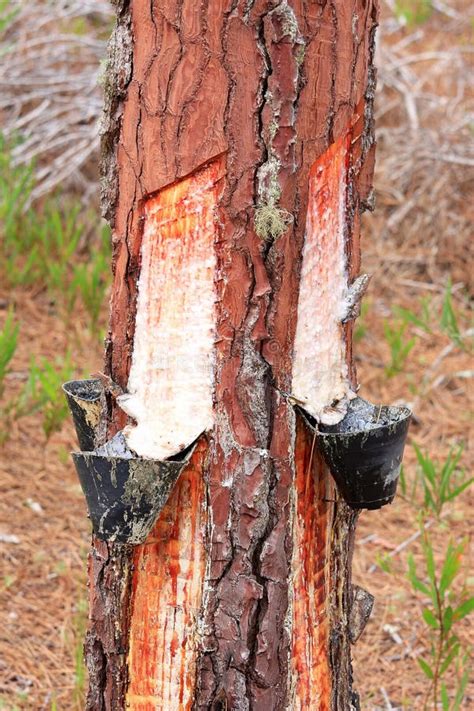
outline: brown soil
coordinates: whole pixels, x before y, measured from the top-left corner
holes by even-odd
[[[74,679],[85,621],[85,562],[89,541],[89,528],[83,498],[67,453],[77,445],[69,422],[46,443],[41,427],[41,417],[38,413],[13,423],[9,439],[1,451],[0,476],[0,534],[14,536],[16,542],[1,542],[0,597],[0,709],[54,709],[53,698],[60,710],[81,709],[81,684]],[[411,260],[391,278],[385,277],[376,245],[366,244],[365,268],[375,273],[369,297],[370,310],[360,323],[368,330],[356,346],[361,393],[375,402],[410,402],[416,414],[409,436],[429,452],[432,458],[444,458],[454,442],[467,441],[469,430],[469,380],[463,377],[473,364],[469,354],[456,348],[433,320],[431,337],[415,327],[410,332],[418,341],[401,373],[387,380],[383,367],[389,356],[382,325],[393,303],[416,311],[420,293],[433,294],[433,312],[439,311],[443,293],[442,286],[421,280]],[[368,627],[354,650],[356,686],[362,694],[362,709],[386,709],[382,688],[394,707],[419,709],[426,684],[414,658],[427,649],[426,627],[421,618],[422,600],[412,594],[406,576],[408,551],[421,561],[419,540],[392,557],[391,574],[371,567],[383,556],[389,555],[416,530],[417,506],[398,497],[394,504],[377,512],[365,512],[361,515],[354,559],[354,581],[374,593],[377,602]],[[45,294],[13,292],[8,296],[22,322],[19,348],[7,384],[7,398],[25,378],[31,354],[53,359],[72,343],[74,359],[88,373],[101,369],[101,349],[85,330],[85,319],[78,318],[74,326],[66,325],[51,306]],[[438,562],[449,538],[458,541],[469,535],[469,492],[447,507],[441,522],[430,527]],[[461,328],[465,328],[465,309],[461,289],[455,286],[455,305],[459,312]],[[408,445],[405,460],[408,480],[412,480],[416,469],[413,449]],[[404,286],[409,279],[420,282],[420,288]],[[463,626],[463,635],[468,642],[469,630],[467,621]],[[468,453],[464,454],[463,464],[468,469]]]
[[[467,450],[472,432],[472,384],[466,376],[472,377],[472,356],[456,347],[440,329],[438,315],[432,322],[433,333],[429,335],[415,326],[407,332],[418,339],[401,373],[387,380],[383,365],[389,363],[389,349],[383,334],[383,320],[390,317],[390,306],[397,305],[419,312],[420,295],[432,295],[433,311],[440,314],[443,288],[421,277],[415,259],[420,249],[413,250],[404,268],[398,265],[396,274],[385,274],[378,248],[373,244],[367,245],[365,268],[374,272],[372,293],[369,297],[370,311],[366,318],[367,333],[356,348],[361,393],[373,402],[388,403],[408,403],[414,411],[404,463],[409,486],[417,476],[416,456],[411,443],[415,442],[435,460],[444,461],[451,446],[465,442],[462,464],[467,472],[472,471],[472,454]],[[415,500],[402,498],[400,491],[393,505],[376,512],[363,512],[359,522],[353,569],[354,581],[369,590],[376,598],[375,607],[365,633],[354,650],[356,687],[362,692],[362,709],[389,709],[383,690],[394,708],[421,709],[428,682],[415,662],[418,655],[428,657],[429,642],[422,616],[423,596],[413,594],[407,578],[407,555],[413,553],[418,569],[423,570],[421,545],[418,539],[397,554],[396,549],[418,530],[416,518],[422,507],[422,488],[419,482]],[[434,516],[427,514],[437,565],[441,562],[448,540],[458,542],[470,536],[469,508],[472,503],[472,488],[443,509],[441,521],[437,523]],[[462,314],[463,329],[467,328],[465,306],[460,283],[454,305]],[[390,574],[373,565],[387,555],[391,557]],[[469,621],[464,621],[459,632],[469,647]],[[468,550],[460,578],[460,585],[468,582]],[[472,687],[463,708],[470,708],[474,687]],[[410,279],[415,283],[411,288],[405,284]]]
[[[89,525],[82,493],[70,462],[69,453],[77,445],[69,422],[46,443],[39,413],[13,422],[9,439],[0,451],[0,536],[16,536],[15,543],[0,542],[0,709],[54,709],[53,699],[57,699],[57,709],[81,709],[78,684],[74,681],[75,657],[82,644],[80,640],[85,623],[86,596],[85,563],[89,542]],[[31,356],[52,359],[66,352],[68,341],[74,353],[74,360],[91,373],[101,364],[101,349],[91,340],[80,318],[73,328],[56,315],[45,294],[12,292],[0,300],[2,306],[14,302],[21,325],[19,345],[7,383],[5,401],[14,394],[25,380]]]

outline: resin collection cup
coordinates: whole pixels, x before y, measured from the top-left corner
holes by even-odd
[[[350,402],[347,414],[339,424],[330,426],[319,426],[318,435],[319,448],[328,466],[342,496],[348,505],[355,509],[377,509],[392,502],[395,496],[407,434],[412,413],[407,407],[385,406],[374,405],[358,397]]]

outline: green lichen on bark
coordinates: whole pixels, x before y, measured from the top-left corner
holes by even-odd
[[[266,161],[260,165],[257,175],[257,204],[255,209],[254,224],[256,234],[265,241],[277,239],[283,235],[293,220],[293,216],[285,209],[280,206],[281,189],[279,179],[281,164],[274,142],[280,127],[281,98],[274,95],[267,85],[262,105],[261,116],[266,106],[271,108],[271,118],[266,127],[261,129],[261,137],[266,149]],[[304,52],[305,42],[300,32],[295,12],[286,0],[282,0],[268,15],[267,22],[267,30],[272,27],[273,43],[291,43],[294,53]],[[267,82],[273,71],[271,66],[268,42],[265,29],[261,37],[261,51],[266,60],[268,72]],[[296,59],[297,68],[303,64]],[[298,69],[294,81],[298,82]]]
[[[282,236],[293,219],[289,212],[279,206],[281,191],[278,176],[281,165],[279,158],[274,154],[272,142],[279,128],[276,114],[268,127],[269,138],[268,147],[269,156],[266,162],[261,165],[258,171],[258,200],[254,218],[255,233],[265,241],[275,239]],[[268,92],[266,100],[271,102],[271,96]]]
[[[275,205],[267,204],[256,208],[254,221],[256,234],[264,240],[275,239],[281,236],[286,230],[288,224],[291,219],[291,215],[286,210],[282,209]]]

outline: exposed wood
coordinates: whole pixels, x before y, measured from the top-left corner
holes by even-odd
[[[313,165],[309,174],[309,198],[300,282],[297,325],[295,337],[292,386],[292,394],[313,417],[326,424],[333,424],[341,420],[345,413],[345,403],[351,392],[346,355],[346,344],[342,332],[346,312],[349,286],[346,253],[346,214],[350,149],[352,131],[350,125],[341,136]],[[332,407],[334,402],[338,402],[338,408]]]
[[[293,691],[290,707],[296,711],[314,708],[327,709],[331,698],[332,680],[328,650],[330,642],[331,616],[331,531],[333,512],[334,487],[323,463],[315,447],[314,437],[299,419],[297,430],[295,493],[295,517],[293,531],[293,555],[291,565],[293,571],[292,630],[292,653]]]
[[[197,646],[198,640],[195,627],[202,600],[205,563],[204,537],[206,526],[205,488],[202,474],[206,444],[202,441],[194,454],[191,462],[181,476],[172,499],[162,513],[146,543],[135,549],[133,561],[135,570],[131,603],[130,643],[129,654],[130,683],[127,695],[127,707],[132,711],[166,710],[173,708],[191,708],[196,674]]]
[[[211,428],[213,421],[213,356],[215,335],[214,284],[216,265],[214,245],[217,229],[216,207],[224,169],[222,156],[196,172],[149,197],[143,204],[143,232],[133,357],[126,393],[118,398],[119,405],[137,423],[127,427],[125,433],[129,446],[140,455],[161,460],[176,454],[193,442],[203,432]]]
[[[328,260],[343,266],[336,275],[335,298],[327,302],[328,319],[314,335],[316,359],[330,327],[344,392],[355,385],[351,354],[351,321],[342,324],[343,297],[359,270],[359,214],[369,201],[373,156],[372,111],[374,76],[372,64],[376,6],[372,0],[217,2],[123,0],[117,3],[119,22],[116,38],[125,37],[121,52],[113,41],[104,139],[105,209],[114,223],[114,281],[106,369],[114,381],[126,390],[135,356],[135,323],[145,259],[148,263],[142,220],[150,201],[160,201],[171,186],[221,159],[223,167],[222,191],[216,196],[214,388],[206,468],[198,465],[205,439],[179,482],[149,541],[134,553],[132,606],[122,587],[123,610],[131,610],[131,633],[126,612],[117,615],[130,663],[114,670],[108,648],[110,631],[92,628],[100,662],[93,684],[104,688],[98,709],[125,709],[123,691],[112,699],[106,685],[128,690],[131,708],[273,710],[289,708],[347,710],[355,703],[350,682],[350,561],[356,516],[342,504],[332,504],[327,476],[303,423],[297,423],[292,396],[293,357],[302,259],[310,200],[319,202],[320,216],[326,190],[328,208],[336,218],[321,247],[319,274]],[[314,382],[315,414],[342,396],[339,386],[331,382],[323,396]],[[128,424],[122,408],[110,401],[109,435]],[[99,581],[92,591],[92,610],[116,592]],[[175,658],[165,656],[171,631],[160,620],[176,620]],[[191,231],[179,232],[184,251],[192,254]],[[177,567],[190,571],[200,572],[202,588],[185,573],[175,578]],[[312,178],[323,160],[327,173],[316,186]],[[118,576],[103,557],[100,575]],[[130,553],[125,552],[122,564],[129,570]],[[118,175],[118,191],[109,180]],[[325,288],[333,286],[328,271]],[[173,580],[180,581],[174,598]]]

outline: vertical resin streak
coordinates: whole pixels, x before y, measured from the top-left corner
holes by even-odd
[[[325,467],[315,447],[314,436],[298,417],[295,456],[295,506],[293,538],[292,662],[291,667],[292,711],[327,711],[330,707],[332,676],[329,663],[329,633],[330,623],[328,606],[330,577],[329,544],[332,506],[328,500],[332,499],[332,486]]]
[[[196,649],[197,641],[196,620],[202,599],[202,588],[205,570],[204,532],[206,524],[205,501],[205,488],[203,473],[206,443],[200,442],[189,465],[183,472],[174,491],[146,543],[135,548],[129,657],[128,661],[130,681],[127,697],[127,709],[134,711],[184,711],[192,706],[196,673]]]
[[[344,398],[349,393],[349,387],[345,340],[341,323],[348,289],[348,278],[346,262],[346,211],[348,176],[349,149],[352,134],[349,130],[339,139],[315,162],[310,171],[308,204],[294,351],[292,393],[311,415],[323,422],[337,422],[345,414],[332,410],[331,404]]]
[[[125,432],[129,446],[141,456],[164,459],[182,450],[213,424],[212,408],[213,386],[213,361],[215,320],[215,274],[216,204],[219,196],[223,165],[220,158],[161,191],[144,202],[144,221],[134,346],[127,393],[119,398],[119,405],[136,421],[136,425],[127,427]]]

